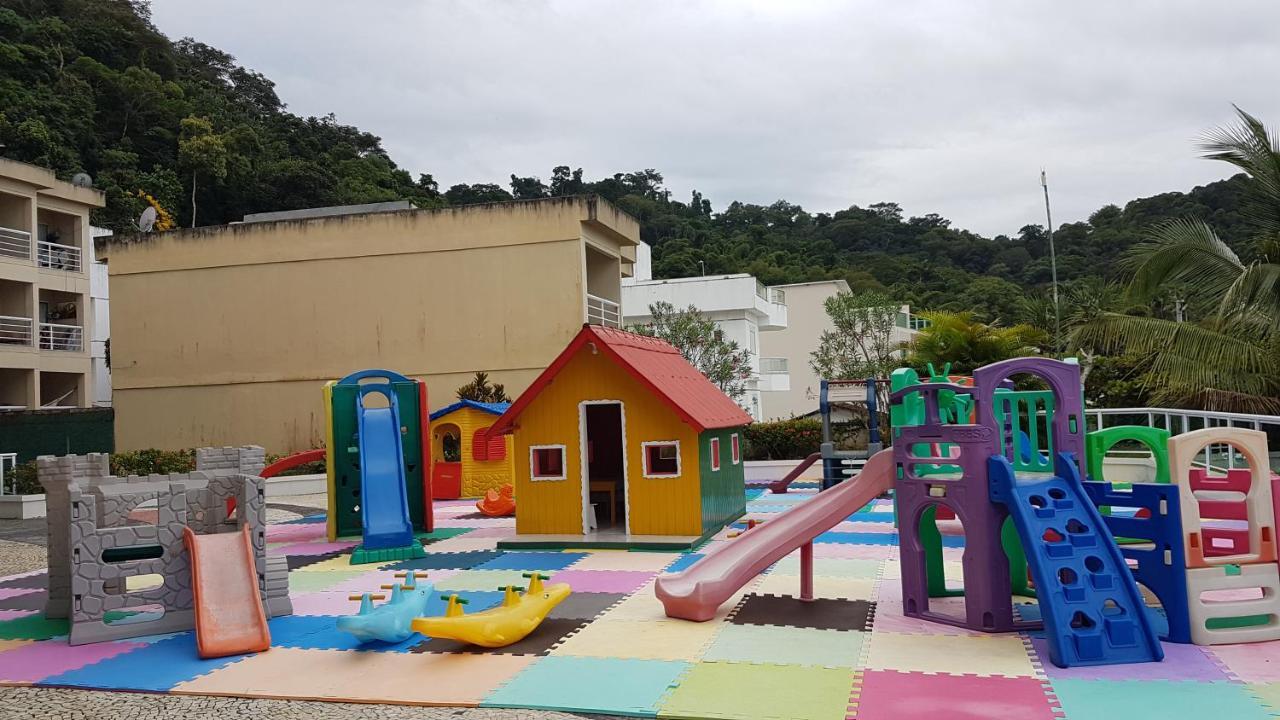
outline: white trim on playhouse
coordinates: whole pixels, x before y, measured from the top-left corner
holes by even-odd
[[[625,404],[622,400],[585,400],[578,403],[579,421],[580,476],[582,516],[582,535],[588,535],[590,530],[589,467],[587,452],[588,448],[586,421],[586,407],[590,405],[618,405],[621,433],[622,474],[624,505],[624,515],[625,533],[629,535],[631,515],[628,476],[627,430]]]
[[[660,441],[649,441],[641,442],[642,454],[642,477],[650,479],[669,479],[682,477],[682,462],[680,444],[679,440],[662,440]],[[652,446],[674,446],[676,450],[676,468],[674,473],[651,473],[649,468],[648,457],[648,448]]]
[[[567,447],[563,444],[550,444],[546,445],[531,445],[529,448],[530,477],[531,481],[536,482],[561,481],[567,479]],[[536,461],[535,456],[537,450],[551,450],[558,449],[561,453],[561,473],[557,476],[540,476],[536,474]]]

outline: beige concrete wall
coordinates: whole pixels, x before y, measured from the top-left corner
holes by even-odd
[[[848,284],[841,280],[778,286],[785,291],[788,310],[788,326],[784,329],[761,333],[759,337],[761,357],[784,357],[788,359],[790,390],[782,392],[762,392],[762,413],[765,420],[784,419],[818,410],[819,379],[809,366],[810,354],[817,349],[822,331],[835,329],[822,306],[825,299],[842,291],[848,291]]]
[[[316,447],[323,436],[322,383],[363,368],[380,367],[426,379],[434,408],[453,401],[453,391],[479,369],[518,394],[561,351],[584,321],[583,223],[619,246],[636,243],[639,227],[625,215],[601,229],[602,219],[617,215],[611,205],[572,199],[239,225],[170,233],[101,248],[111,274],[113,379],[119,449],[257,443],[276,453]]]

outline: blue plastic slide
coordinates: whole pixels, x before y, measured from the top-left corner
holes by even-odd
[[[1164,654],[1147,614],[1144,600],[1104,519],[1087,496],[1071,454],[1059,452],[1055,457],[1055,474],[1017,477],[1007,458],[995,455],[988,461],[991,501],[1007,506],[1022,542],[1034,579],[1052,662],[1061,667],[1161,661]]]
[[[415,541],[407,503],[403,452],[397,399],[389,384],[360,385],[358,398],[357,423],[361,485],[360,507],[362,520],[364,551],[412,546]],[[364,398],[373,393],[381,394],[388,399],[388,407],[374,408],[366,407]]]

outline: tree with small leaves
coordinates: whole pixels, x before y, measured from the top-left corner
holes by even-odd
[[[682,310],[663,300],[649,306],[650,323],[627,328],[632,332],[661,339],[675,347],[688,362],[731,398],[739,400],[745,395],[748,381],[751,377],[751,355],[748,351],[739,347],[736,341],[728,340],[714,321],[706,317],[693,304]]]

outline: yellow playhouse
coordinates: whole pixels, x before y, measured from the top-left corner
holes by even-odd
[[[752,421],[748,414],[662,340],[589,324],[492,426],[489,433],[514,433],[514,478],[517,536],[499,542],[499,548],[546,547],[691,548],[744,514],[745,498],[741,446],[742,428]]]
[[[480,497],[488,490],[513,482],[512,437],[500,435],[489,436],[488,429],[509,407],[511,403],[485,403],[468,400],[463,400],[430,413],[433,464],[432,475],[432,494],[434,499],[455,499],[461,497]]]

